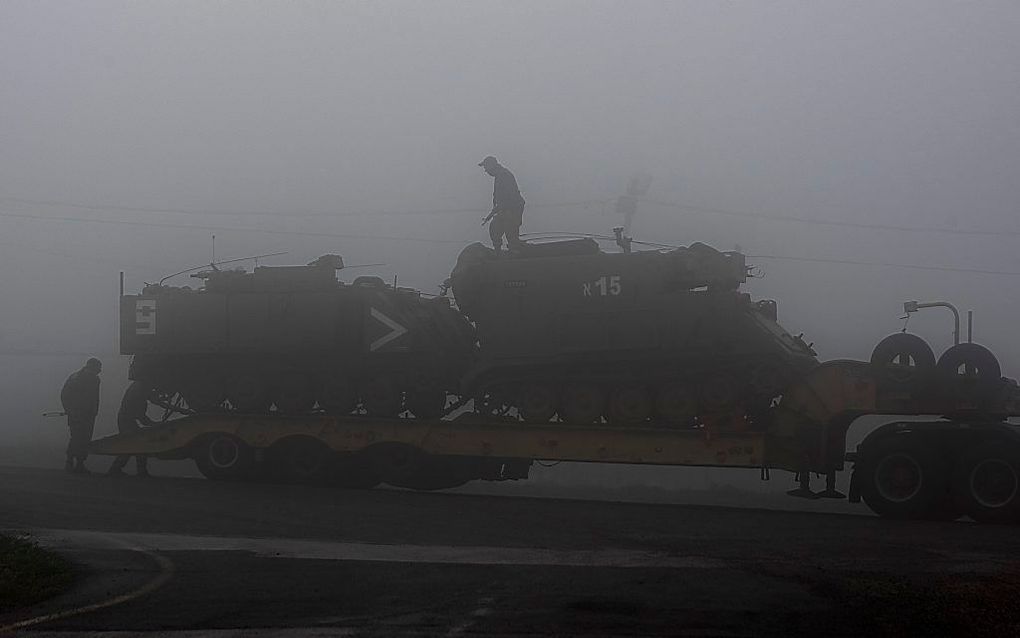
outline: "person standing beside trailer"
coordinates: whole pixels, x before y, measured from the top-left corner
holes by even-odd
[[[63,385],[60,396],[63,409],[66,415],[69,432],[69,440],[66,452],[65,471],[77,473],[88,473],[85,464],[94,429],[95,420],[98,413],[100,397],[100,375],[102,368],[101,362],[95,358],[90,358],[81,369],[71,374]]]
[[[119,408],[117,418],[118,432],[122,434],[137,431],[140,426],[152,426],[156,424],[147,416],[148,399],[152,389],[146,384],[140,381],[133,381],[126,390]],[[110,476],[124,476],[124,468],[130,460],[130,455],[120,455],[115,459],[108,472]],[[148,477],[147,458],[143,455],[137,455],[136,460],[136,472],[138,477]]]

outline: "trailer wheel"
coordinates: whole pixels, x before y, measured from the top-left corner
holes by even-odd
[[[653,402],[652,395],[645,386],[638,384],[627,384],[615,388],[610,397],[608,414],[610,423],[624,425],[637,425],[645,422],[651,415],[653,408]]]
[[[525,422],[534,423],[545,423],[551,420],[557,411],[557,399],[555,389],[547,383],[528,383],[519,392],[518,411]]]
[[[930,346],[919,336],[908,333],[896,333],[886,337],[879,342],[874,349],[870,361],[872,366],[877,372],[881,385],[886,389],[916,391],[924,388],[928,383],[936,367],[935,356]]]
[[[946,464],[936,450],[926,443],[912,436],[891,436],[874,443],[861,451],[862,457],[858,463],[858,470],[862,498],[873,511],[883,517],[897,519],[932,519],[944,515],[948,496],[949,474]]]
[[[417,448],[411,445],[399,443],[379,443],[366,448],[364,452],[370,462],[374,474],[379,476],[381,481],[394,486],[399,486],[422,467],[423,459],[423,453]]]
[[[662,384],[656,389],[655,408],[657,416],[673,426],[690,426],[697,415],[698,401],[697,395],[692,386],[681,381],[670,381]]]
[[[390,485],[420,491],[432,491],[459,487],[469,482],[472,477],[469,471],[469,467],[465,460],[460,458],[447,458],[422,455],[419,466],[412,472],[403,478],[387,481]]]
[[[560,414],[564,421],[570,424],[585,425],[593,423],[600,419],[605,408],[606,400],[604,392],[595,384],[583,382],[575,382],[567,385],[563,392]]]
[[[274,468],[284,480],[301,483],[310,483],[319,482],[326,478],[330,465],[332,451],[324,443],[308,437],[294,437],[277,443],[270,451]]]
[[[964,454],[957,466],[953,480],[953,493],[959,508],[976,521],[984,523],[1007,523],[1020,521],[1020,450],[1016,445],[989,442],[979,444]]]
[[[1001,379],[1001,369],[999,363],[993,353],[983,346],[973,343],[961,343],[950,348],[939,358],[937,366],[941,381],[945,386],[945,390],[957,399],[973,401],[983,399],[995,390]]]
[[[371,459],[363,452],[338,454],[334,458],[329,470],[328,482],[333,486],[350,489],[371,489],[381,484],[382,479]]]
[[[204,438],[197,444],[193,457],[199,470],[206,478],[220,480],[238,480],[248,478],[252,473],[255,464],[253,450],[246,444],[235,436],[223,433],[210,435]]]

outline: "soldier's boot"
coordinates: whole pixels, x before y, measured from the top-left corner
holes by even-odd
[[[72,457],[68,456],[65,461],[64,468],[66,472],[72,472],[74,468],[74,461]]]

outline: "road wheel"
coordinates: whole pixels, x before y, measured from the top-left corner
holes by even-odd
[[[896,391],[905,391],[915,394],[929,385],[936,366],[935,356],[927,342],[916,335],[905,333],[897,333],[888,336],[878,343],[872,353],[870,362],[877,375],[882,389]]]
[[[385,376],[377,375],[370,377],[363,382],[360,387],[361,403],[368,415],[379,417],[396,417],[401,412],[402,394],[391,380]]]
[[[209,479],[226,480],[237,480],[249,478],[253,472],[255,463],[253,450],[245,443],[233,435],[222,433],[208,436],[202,439],[196,447],[193,457],[200,472]]]
[[[387,482],[391,485],[421,491],[431,491],[452,488],[462,486],[471,480],[470,468],[463,458],[437,457],[422,454],[419,465],[414,471],[399,479]]]
[[[237,371],[228,379],[227,396],[234,410],[238,412],[255,414],[267,412],[271,402],[269,385],[263,376],[255,372]]]
[[[739,399],[735,380],[728,375],[716,375],[701,383],[698,388],[699,404],[705,413],[712,413],[731,409]]]
[[[435,419],[442,416],[446,408],[448,398],[445,389],[435,385],[418,386],[407,393],[406,406],[417,419]]]
[[[890,436],[875,442],[861,451],[862,456],[855,471],[861,486],[861,495],[868,506],[880,516],[897,519],[920,519],[938,517],[944,510],[948,498],[949,474],[948,467],[936,449],[913,436]]]
[[[984,523],[1007,523],[1020,521],[1020,449],[1016,445],[997,442],[981,443],[965,453],[957,466],[953,481],[953,491],[955,499],[961,510],[976,521]]]
[[[402,486],[404,482],[421,468],[423,463],[423,453],[417,448],[411,445],[396,443],[383,443],[370,446],[364,452],[370,461],[376,475],[380,477],[381,481],[394,486]]]
[[[353,411],[357,404],[357,390],[347,374],[339,373],[331,373],[324,378],[319,392],[318,403],[327,413],[334,415],[346,415]]]
[[[557,400],[555,390],[547,384],[537,383],[528,383],[521,388],[518,401],[518,411],[525,422],[534,423],[545,423],[550,421],[555,415],[557,411]]]
[[[988,398],[998,386],[1001,380],[1001,368],[994,354],[985,347],[972,343],[961,343],[950,348],[938,359],[937,370],[945,391],[958,400],[971,401],[978,401]]]
[[[651,415],[653,408],[653,401],[651,393],[643,384],[627,384],[614,389],[610,397],[608,414],[610,423],[622,425],[638,425],[646,422]]]
[[[277,474],[285,481],[301,483],[314,483],[323,481],[328,474],[333,454],[331,449],[323,443],[314,439],[302,437],[298,437],[279,442],[270,452],[270,457]]]
[[[221,409],[225,396],[224,383],[218,375],[206,374],[208,375],[198,375],[187,382],[180,393],[189,409],[197,413],[215,412]]]
[[[382,479],[371,458],[363,452],[340,454],[335,456],[329,470],[328,482],[333,486],[351,489],[371,489],[381,484]]]
[[[658,417],[671,425],[682,427],[690,426],[697,415],[698,401],[697,395],[691,385],[678,381],[665,382],[657,388],[655,399],[655,410]]]
[[[600,420],[605,408],[606,402],[605,394],[600,387],[593,383],[583,382],[572,382],[565,387],[560,403],[561,407],[560,414],[564,421],[571,424],[586,425]]]
[[[284,414],[304,414],[309,412],[314,408],[315,398],[314,386],[307,375],[295,372],[282,375],[277,384],[275,402],[278,411]]]

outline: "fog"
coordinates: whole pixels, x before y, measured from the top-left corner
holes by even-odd
[[[58,408],[59,384],[91,354],[104,359],[104,398],[97,433],[112,432],[117,399],[126,382],[126,360],[117,353],[117,272],[125,271],[128,291],[214,257],[221,259],[287,251],[262,263],[305,263],[326,252],[341,253],[348,264],[386,264],[342,275],[374,273],[434,293],[464,245],[488,237],[480,222],[490,205],[492,181],[476,164],[491,153],[514,171],[528,201],[523,232],[607,233],[622,222],[612,204],[636,172],[654,178],[633,226],[634,238],[678,244],[700,241],[728,250],[740,247],[764,275],[745,287],[755,298],[776,298],[782,324],[813,342],[822,358],[867,358],[878,339],[902,328],[903,300],[948,300],[975,312],[975,339],[996,351],[1007,375],[1019,375],[1015,318],[1020,314],[1017,204],[1020,200],[1020,6],[1013,2],[955,3],[486,2],[72,3],[11,0],[0,5],[0,373],[3,408],[0,439],[8,463],[36,444],[59,451],[66,428],[40,413]],[[911,318],[910,325],[940,352],[952,343],[949,315],[931,309]]]

